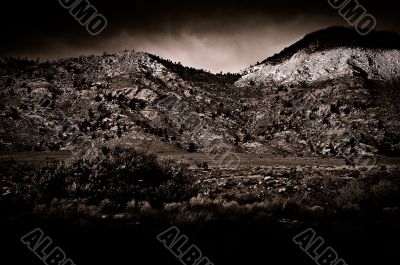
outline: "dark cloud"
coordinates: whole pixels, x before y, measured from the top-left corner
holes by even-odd
[[[98,1],[94,0],[89,1],[108,19],[108,26],[99,36],[93,37],[59,4],[58,0],[24,1],[15,0],[2,3],[0,22],[2,41],[0,45],[0,56],[9,56],[53,58],[86,54],[99,54],[105,51],[112,52],[128,49],[148,51],[188,65],[213,71],[238,71],[279,51],[297,40],[309,32],[334,25],[348,25],[329,5],[326,0],[291,1],[287,0],[270,1],[266,0],[171,0]],[[379,29],[400,31],[400,21],[397,14],[400,9],[395,2],[385,3],[381,1],[360,1],[377,19]]]

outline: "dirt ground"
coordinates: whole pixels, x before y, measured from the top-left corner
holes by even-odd
[[[238,153],[230,153],[224,160],[224,155],[201,153],[175,152],[159,152],[155,154],[161,158],[169,158],[176,161],[181,161],[187,163],[192,166],[195,166],[201,163],[207,163],[210,168],[220,168],[236,166],[240,168],[251,166],[283,166],[287,167],[300,166],[328,166],[332,167],[339,166],[345,166],[345,162],[344,159],[329,157],[324,158],[320,157],[300,157],[280,156],[264,154]],[[63,160],[71,156],[71,151],[57,151],[55,152],[14,152],[0,153],[0,162],[2,161],[13,160],[17,162],[25,162],[29,161],[34,162],[41,162]],[[400,165],[400,157],[377,157],[377,166],[389,165]],[[231,159],[235,162],[230,163]]]

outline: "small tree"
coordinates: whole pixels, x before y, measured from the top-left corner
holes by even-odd
[[[196,144],[194,143],[190,143],[188,148],[188,152],[192,153],[197,152],[198,148]]]

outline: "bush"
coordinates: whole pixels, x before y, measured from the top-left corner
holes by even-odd
[[[373,195],[373,199],[379,204],[383,207],[388,206],[392,207],[395,206],[399,206],[400,204],[400,184],[398,179],[381,179],[378,183],[372,186],[371,190]]]
[[[67,165],[63,174],[67,182],[67,186],[70,194],[76,197],[89,198],[94,204],[109,198],[117,207],[125,207],[128,202],[133,200],[138,201],[148,201],[154,206],[160,206],[164,203],[184,200],[191,197],[195,191],[186,167],[168,160],[157,160],[156,156],[138,151],[132,148],[118,146],[111,148],[103,148],[94,152],[96,154],[100,153],[105,157],[101,164],[93,168],[88,167],[83,158],[72,159]]]
[[[363,182],[359,180],[351,180],[338,191],[338,195],[335,199],[336,204],[340,208],[345,207],[348,205],[352,205],[357,204],[365,200],[369,197],[368,194],[368,190],[364,182]]]
[[[103,154],[105,160],[94,168],[87,165],[88,157],[77,155],[62,163],[52,163],[42,166],[25,166],[23,171],[12,169],[2,173],[2,180],[7,190],[7,198],[0,196],[0,201],[15,199],[28,202],[32,205],[39,204],[50,206],[54,198],[70,200],[85,200],[89,206],[94,205],[109,212],[126,210],[128,203],[134,201],[149,201],[153,207],[161,207],[164,203],[177,202],[190,198],[197,193],[186,167],[168,160],[159,160],[153,155],[143,153],[132,148],[118,146],[113,148],[99,147],[90,154]]]

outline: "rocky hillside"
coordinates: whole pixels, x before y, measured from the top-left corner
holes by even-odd
[[[398,34],[385,32],[375,32],[366,36],[361,36],[355,31],[350,29],[333,27],[325,30],[315,32],[306,36],[301,40],[277,54],[258,64],[243,71],[243,76],[237,85],[244,85],[251,82],[270,84],[270,83],[301,85],[346,77],[356,76],[360,76],[370,80],[390,81],[398,79],[400,72],[400,37]]]
[[[360,37],[352,30],[341,28],[332,28],[310,34],[289,48],[257,65],[251,67],[238,74],[215,75],[205,71],[186,67],[147,53],[124,52],[119,54],[62,59],[49,62],[43,62],[6,58],[0,60],[0,125],[0,150],[7,151],[72,149],[88,143],[113,142],[140,145],[156,151],[175,150],[214,152],[223,148],[241,152],[274,153],[293,155],[332,155],[343,157],[350,161],[357,156],[372,156],[377,153],[388,155],[398,155],[400,150],[399,116],[400,38],[397,34],[376,32],[366,37]]]
[[[53,150],[73,148],[84,142],[102,142],[115,141],[147,144],[168,150],[181,149],[193,151],[201,150],[208,151],[214,146],[211,142],[217,141],[221,144],[233,148],[234,136],[238,128],[243,125],[241,113],[244,108],[238,98],[246,98],[242,91],[233,92],[234,82],[240,77],[236,75],[215,75],[202,71],[184,67],[146,53],[123,52],[119,54],[73,58],[41,63],[32,61],[8,58],[0,61],[1,88],[1,116],[0,147],[3,151],[42,150]]]
[[[358,36],[356,32],[346,28],[331,28],[308,35],[289,48],[257,65],[251,67],[243,71],[242,76],[236,83],[238,88],[258,87],[265,95],[263,100],[254,111],[257,118],[252,127],[259,146],[272,146],[292,152],[299,153],[310,150],[320,154],[331,154],[349,157],[353,154],[370,156],[375,153],[398,155],[399,147],[399,116],[400,38],[397,34],[382,32],[374,32],[371,36],[365,37]]]

